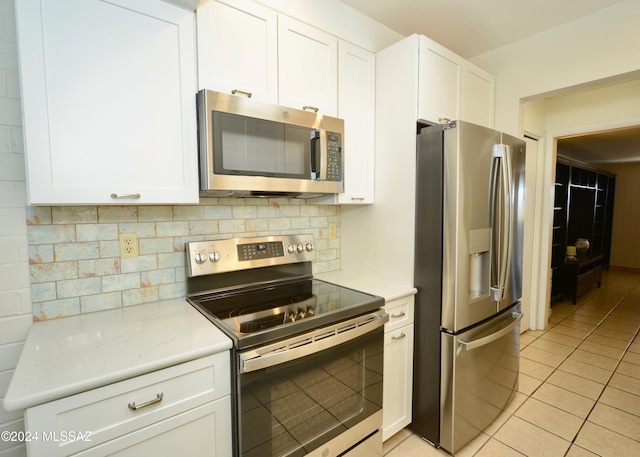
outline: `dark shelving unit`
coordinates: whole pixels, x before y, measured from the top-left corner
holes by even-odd
[[[600,267],[608,269],[610,260],[611,232],[616,175],[564,159],[558,159],[556,166],[551,264],[552,272],[552,286],[551,297],[552,301],[562,300],[566,294],[571,295],[575,304],[577,293],[575,278],[575,264],[567,266],[565,259],[567,245],[574,245],[578,238],[589,239],[590,247],[587,254],[590,258],[598,258]],[[578,292],[583,292],[586,290],[583,286]]]

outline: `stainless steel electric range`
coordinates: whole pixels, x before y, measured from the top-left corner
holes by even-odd
[[[234,452],[236,457],[317,456],[382,456],[383,325],[389,318],[381,309],[385,302],[382,298],[314,279],[312,275],[312,262],[316,257],[313,235],[289,235],[193,242],[186,245],[188,273],[187,284],[189,302],[233,340],[232,361]]]

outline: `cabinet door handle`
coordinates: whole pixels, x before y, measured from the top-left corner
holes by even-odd
[[[390,338],[393,340],[398,340],[402,339],[406,337],[406,335],[403,331],[400,335],[396,336],[395,335]]]
[[[234,89],[230,92],[235,95],[236,94],[242,94],[247,96],[247,98],[251,98],[252,96],[252,92],[249,92],[236,89]]]
[[[391,314],[390,317],[393,318],[397,318],[405,316],[405,312],[403,311],[401,311],[397,314]]]
[[[320,108],[312,106],[306,105],[301,108],[306,111],[306,110],[310,110],[316,112],[314,113],[318,113],[319,109]]]
[[[441,124],[447,124],[451,123],[451,119],[443,117],[438,119]]]
[[[160,392],[156,395],[156,398],[146,402],[138,405],[134,402],[133,401],[128,404],[128,408],[134,411],[147,407],[160,402],[163,398],[163,394],[164,393]]]
[[[141,194],[137,193],[131,194],[121,194],[113,193],[109,196],[113,199],[139,199],[141,198]]]

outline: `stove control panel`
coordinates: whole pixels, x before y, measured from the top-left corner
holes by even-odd
[[[292,263],[314,261],[316,257],[313,235],[307,234],[300,235],[284,235],[250,238],[238,238],[221,240],[199,241],[186,243],[187,264],[189,277],[205,275]]]

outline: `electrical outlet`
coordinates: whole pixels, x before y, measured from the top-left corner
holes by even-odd
[[[337,236],[337,224],[335,223],[329,223],[328,226],[328,238],[331,239],[335,239]]]
[[[139,251],[138,242],[137,238],[136,233],[131,233],[127,234],[119,234],[120,254],[121,258],[131,258],[139,256]]]

